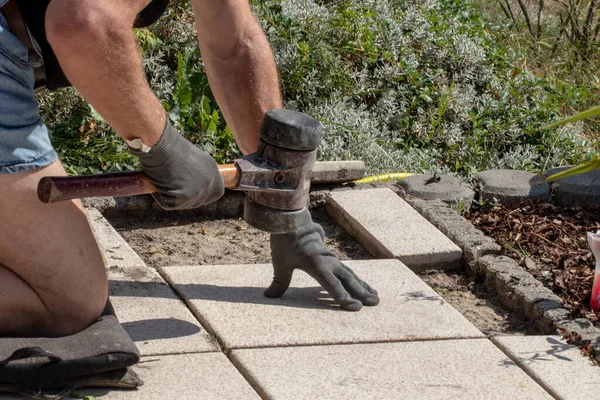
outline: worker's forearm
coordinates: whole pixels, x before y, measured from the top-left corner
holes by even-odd
[[[264,34],[258,25],[253,23],[230,54],[213,52],[209,49],[202,49],[202,55],[208,77],[213,93],[242,153],[247,154],[254,152],[258,147],[260,125],[266,111],[282,107],[277,71],[270,46]]]

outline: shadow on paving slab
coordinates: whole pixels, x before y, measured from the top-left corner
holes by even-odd
[[[436,294],[432,295],[427,294],[422,291],[412,291],[414,292],[409,292],[402,296],[405,299],[409,301],[429,301],[438,302],[441,306],[447,303],[443,298]]]
[[[342,310],[321,287],[296,288],[292,287],[280,298],[266,298],[263,293],[265,288],[251,287],[233,287],[202,284],[179,284],[173,287],[179,295],[187,300],[202,300],[237,303],[243,303],[274,306],[315,309],[321,309]],[[165,287],[164,283],[154,282],[136,282],[111,280],[111,284],[118,285],[135,285],[137,289],[142,290],[150,297],[164,297],[171,298],[172,294],[161,289]],[[140,292],[120,293],[118,297],[138,297]]]
[[[550,337],[545,340],[550,344],[549,350],[542,351],[520,352],[518,361],[523,364],[530,364],[538,362],[546,362],[555,360],[568,361],[573,361],[571,358],[564,356],[558,353],[572,350],[574,346],[563,343],[553,338]],[[503,361],[502,365],[507,366],[513,366],[518,365],[513,361]]]
[[[133,341],[137,342],[142,341],[160,339],[168,339],[194,335],[202,330],[201,328],[189,322],[173,318],[166,318],[162,319],[152,319],[126,322],[121,324]]]

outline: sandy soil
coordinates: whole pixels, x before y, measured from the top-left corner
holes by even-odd
[[[491,295],[485,292],[482,284],[475,281],[462,273],[458,273],[439,271],[427,271],[418,275],[442,297],[484,333],[492,336],[512,334],[516,335],[529,334],[534,334],[529,321],[523,317],[510,312],[505,309],[495,295]]]
[[[270,262],[269,234],[251,227],[241,219],[211,219],[199,217],[194,220],[188,216],[180,217],[170,217],[163,214],[141,218],[123,217],[106,217],[109,221],[149,266],[155,267],[171,265],[196,265],[253,264]],[[324,209],[320,208],[312,213],[314,221],[322,225],[326,233],[326,243],[340,259],[371,259],[370,254],[345,231],[331,219]]]

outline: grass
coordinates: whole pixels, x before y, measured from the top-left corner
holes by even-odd
[[[552,0],[548,2],[524,3],[519,0],[480,0],[479,8],[496,24],[510,24],[503,39],[505,45],[519,55],[520,62],[538,74],[548,74],[558,81],[570,82],[581,89],[581,93],[576,93],[571,102],[565,102],[561,110],[567,117],[551,124],[547,128],[552,129],[570,123],[583,120],[581,135],[593,145],[596,155],[600,155],[599,137],[600,125],[600,106],[598,106],[600,83],[600,13],[592,11],[597,5],[595,0]],[[547,181],[555,180],[581,173],[600,167],[600,157],[590,160],[588,156],[585,161],[576,167],[547,178]],[[536,23],[531,17],[535,14],[539,15]],[[581,29],[575,31],[575,26]]]
[[[580,87],[582,92],[565,101],[563,108],[563,115],[571,115],[599,105],[600,76],[600,37],[586,43],[576,42],[572,43],[565,37],[564,26],[560,21],[560,16],[565,14],[564,8],[558,0],[547,1],[542,13],[542,20],[540,32],[538,36],[531,35],[527,28],[523,12],[516,6],[517,2],[513,0],[505,0],[504,4],[512,5],[514,19],[510,18],[504,14],[502,0],[480,0],[476,3],[479,10],[490,19],[491,23],[504,27],[504,34],[499,38],[502,44],[509,48],[515,59],[515,64],[538,75],[550,75],[557,82],[568,82]],[[586,122],[584,135],[598,139],[597,133],[600,127],[600,119]],[[534,13],[538,11],[536,7],[539,3],[530,2],[529,7],[529,13]],[[578,3],[585,7],[589,2],[585,0]],[[599,13],[594,22],[598,23]],[[572,3],[568,0],[562,3]]]

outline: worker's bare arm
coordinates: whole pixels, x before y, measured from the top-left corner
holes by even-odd
[[[254,18],[247,0],[192,0],[200,49],[212,90],[241,151],[245,154],[254,152],[258,145],[259,128],[266,111],[282,107],[277,71],[270,46],[261,28]]]
[[[143,67],[140,50],[132,31],[133,24],[139,12],[149,4],[151,0],[52,0],[46,14],[46,31],[48,39],[69,81],[115,130],[122,137],[126,139],[140,138],[147,145],[152,146],[158,141],[165,127],[165,112],[161,103],[152,92],[147,82]]]
[[[154,197],[162,207],[168,209],[194,208],[222,197],[224,189],[215,161],[207,154],[189,142],[167,121],[165,109],[150,87],[147,81],[138,44],[131,30],[139,13],[149,4],[150,0],[52,0],[46,15],[46,26],[47,36],[67,77],[73,85],[113,128],[125,140],[142,139],[134,154],[139,157],[141,165],[159,191]],[[141,143],[152,148],[142,148]]]

